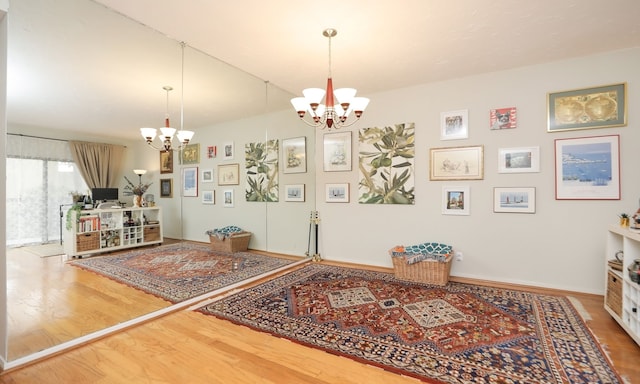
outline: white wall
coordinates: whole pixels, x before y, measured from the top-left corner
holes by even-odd
[[[386,250],[398,244],[410,245],[428,241],[444,242],[463,252],[464,260],[453,264],[451,275],[603,294],[604,287],[604,259],[613,255],[604,255],[607,226],[617,222],[617,215],[622,212],[635,213],[640,195],[640,179],[635,165],[640,134],[637,125],[640,95],[640,49],[624,51],[486,74],[370,95],[371,102],[362,120],[353,127],[353,171],[325,173],[318,169],[316,190],[321,223],[321,256],[326,259],[390,267],[391,261]],[[416,203],[411,206],[358,204],[357,137],[359,128],[390,125],[414,121],[416,129],[415,187]],[[555,200],[554,177],[554,139],[617,134],[621,137],[621,200],[607,201],[599,200],[579,201]],[[611,84],[628,82],[628,126],[624,127],[547,133],[546,128],[546,93]],[[484,145],[484,179],[475,181],[429,181],[429,148]],[[536,187],[536,214],[493,213],[493,187]],[[497,174],[498,148],[540,146],[540,173]],[[439,137],[440,112],[469,109],[469,139],[442,142]],[[470,186],[470,216],[441,215],[442,188],[446,185]],[[518,126],[515,130],[489,130],[489,109],[517,106]],[[351,202],[347,204],[325,203],[323,196],[325,183],[348,182],[351,186]],[[318,132],[316,152],[322,152],[322,132]]]

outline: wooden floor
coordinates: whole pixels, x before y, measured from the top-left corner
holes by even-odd
[[[183,310],[129,329],[28,366],[0,374],[0,383],[229,383],[339,383],[343,384],[358,383],[420,383],[415,379],[396,375],[383,370],[265,334],[190,310]],[[629,379],[629,383],[640,382],[640,347],[629,338],[603,308],[603,296],[569,293],[579,300],[592,319],[586,322],[607,352],[620,375]],[[75,285],[81,289],[94,290],[107,280],[94,274],[77,280]],[[119,311],[109,303],[109,311],[122,312],[124,317],[132,317],[130,311],[138,305],[122,306]],[[59,330],[40,324],[51,340]],[[10,307],[10,312],[33,311],[33,307]],[[117,293],[104,292],[100,297],[107,297],[124,295],[124,291]],[[28,335],[12,335],[12,343],[20,343],[20,338]],[[542,293],[569,294],[541,289]],[[110,289],[119,290],[123,288],[109,285]],[[64,279],[74,279],[69,276],[58,276]]]

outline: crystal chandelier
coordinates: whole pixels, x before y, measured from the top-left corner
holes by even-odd
[[[355,123],[361,117],[369,102],[369,98],[359,97],[355,97],[357,90],[353,88],[342,88],[334,90],[333,88],[331,72],[331,38],[337,35],[337,30],[329,28],[323,31],[323,35],[329,39],[329,73],[326,90],[318,88],[308,88],[303,90],[303,97],[298,97],[291,99],[291,102],[301,120],[312,127],[323,129],[327,128],[330,130],[349,126]],[[307,111],[308,111],[313,121],[309,122],[304,118]],[[356,118],[346,122],[353,111]],[[324,97],[325,103],[321,104]]]

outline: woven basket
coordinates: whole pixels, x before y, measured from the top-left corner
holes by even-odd
[[[404,257],[392,257],[395,276],[399,279],[444,286],[448,283],[452,260],[452,255],[449,255],[444,262],[433,260],[426,260],[411,264],[407,264]]]
[[[221,239],[214,235],[210,235],[210,245],[213,251],[218,251],[229,252],[234,253],[236,252],[247,251],[249,242],[251,238],[251,232],[244,232],[240,232],[234,233],[225,238]]]

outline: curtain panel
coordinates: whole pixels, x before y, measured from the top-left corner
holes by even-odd
[[[69,141],[69,145],[73,159],[89,188],[116,188],[121,173],[122,163],[125,147],[117,145],[76,141]]]

